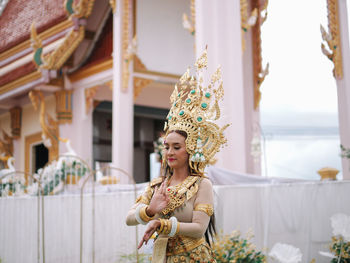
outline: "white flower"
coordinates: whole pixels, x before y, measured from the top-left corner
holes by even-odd
[[[350,216],[348,216],[344,214],[336,214],[331,217],[331,225],[333,229],[333,234],[334,236],[341,235],[346,242],[350,242]]]
[[[18,183],[16,184],[15,185],[15,194],[16,196],[20,196],[24,194],[24,192],[22,186]]]
[[[269,254],[269,256],[282,263],[296,263],[301,261],[302,259],[302,255],[299,248],[286,244],[278,243],[276,243],[271,250]]]
[[[30,185],[29,185],[27,189],[28,194],[31,195],[36,195],[38,191],[38,183],[34,183]]]
[[[9,185],[7,184],[3,190],[2,194],[4,195],[2,196],[8,196],[10,191],[9,189]]]

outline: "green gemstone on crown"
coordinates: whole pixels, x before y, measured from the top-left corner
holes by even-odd
[[[202,121],[202,117],[197,117],[197,121],[200,122]]]
[[[169,115],[168,120],[171,120],[172,116],[170,116]]]
[[[210,98],[211,95],[208,91],[205,95],[206,98]]]
[[[206,104],[208,103],[202,103],[201,106],[202,108],[206,109],[208,105]]]
[[[189,97],[186,101],[186,103],[190,103],[191,101],[191,99]]]
[[[193,89],[193,91],[192,89],[190,93],[192,94],[195,94],[196,91]]]
[[[184,115],[184,111],[182,109],[179,113],[180,116]]]

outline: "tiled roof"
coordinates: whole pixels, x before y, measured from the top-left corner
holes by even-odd
[[[67,15],[64,9],[64,0],[10,0],[8,3],[0,17],[0,53],[30,38],[30,27],[33,21],[35,21],[38,33],[39,33],[66,19]]]
[[[15,69],[0,77],[0,87],[23,76],[35,71],[36,69],[36,67],[32,61],[31,61],[26,64],[20,67]]]

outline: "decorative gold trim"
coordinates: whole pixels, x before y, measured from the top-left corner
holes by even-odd
[[[256,8],[253,9],[250,15],[248,15],[248,13],[249,5],[247,0],[240,0],[240,4],[241,22],[241,37],[242,47],[242,51],[245,51],[246,47],[245,42],[245,36],[248,31],[256,24],[258,16],[258,9]]]
[[[13,156],[13,137],[9,136],[2,128],[3,139],[0,139],[0,154],[4,154],[6,156],[4,157],[9,157]]]
[[[195,21],[196,17],[195,10],[195,0],[191,0],[190,10],[191,12],[191,16],[190,21],[186,13],[183,13],[182,21],[183,23],[183,27],[189,31],[192,36],[195,36],[195,30],[196,32],[195,25]]]
[[[253,66],[254,88],[254,109],[256,110],[259,106],[261,98],[261,94],[260,87],[269,72],[269,65],[268,62],[264,69],[262,67],[261,44],[261,28],[262,24],[266,21],[267,17],[267,12],[268,0],[266,0],[262,3],[258,0],[253,0],[251,9],[257,10],[256,14],[257,16],[255,25],[252,28],[252,38]],[[262,14],[265,13],[265,15]]]
[[[112,9],[112,12],[115,13],[116,12],[117,2],[116,0],[109,0],[109,3]]]
[[[76,6],[73,1],[69,1],[65,0],[64,6],[67,12],[70,16],[69,19],[73,21],[73,28],[69,31],[61,45],[57,49],[50,53],[44,56],[42,55],[43,49],[41,42],[41,38],[38,37],[35,29],[34,22],[31,27],[31,38],[32,46],[34,50],[34,57],[33,55],[34,62],[40,69],[53,70],[59,70],[82,41],[85,35],[85,28],[84,23],[80,22],[86,22],[86,18],[89,17],[92,11],[94,0],[81,0]]]
[[[103,85],[106,86],[111,90],[113,90],[113,80],[109,80],[111,81],[108,81]]]
[[[131,1],[129,0],[123,0],[123,5],[122,28],[122,52],[123,56],[122,67],[122,91],[125,92],[127,91],[129,84],[130,71],[129,68],[130,63],[133,59],[134,55],[136,51],[136,44],[137,40],[135,35],[131,41],[130,40],[130,12],[132,7],[131,5]]]
[[[55,92],[56,102],[56,117],[58,121],[59,124],[70,123],[72,122],[72,96],[73,90],[62,90]]]
[[[21,135],[21,126],[22,112],[22,108],[17,106],[10,109],[11,123],[11,129],[12,137],[15,139],[19,139]]]
[[[183,253],[188,252],[203,244],[205,244],[205,237],[199,238],[190,237],[182,235],[177,235],[177,236],[169,238],[168,243],[167,252],[166,250],[166,255],[169,256],[175,255]]]
[[[135,54],[134,59],[134,70],[147,70],[145,65],[144,64],[138,56],[138,55]]]
[[[78,71],[69,76],[70,81],[75,82],[88,77],[99,73],[113,68],[113,59],[109,59],[109,60],[103,62],[86,68]]]
[[[38,35],[41,39],[45,39],[50,37],[68,28],[73,26],[73,22],[70,20],[66,20],[54,26],[43,32],[42,32]],[[5,51],[0,54],[0,61],[8,58],[26,49],[30,48],[31,44],[31,40],[29,39],[17,45],[10,49]]]
[[[29,82],[31,82],[42,77],[41,72],[37,71],[35,71],[18,79],[6,84],[1,87],[0,88],[0,95],[12,90]]]
[[[29,92],[29,97],[32,103],[35,110],[37,110],[40,102],[40,108],[39,119],[42,130],[42,137],[45,147],[49,149],[49,161],[56,160],[58,158],[59,148],[59,135],[58,122],[53,119],[46,111],[45,103],[43,93],[37,90],[33,90]]]
[[[135,77],[134,78],[134,101],[138,97],[142,90],[151,83],[155,81],[152,80],[143,78]]]
[[[42,54],[39,59],[36,57],[39,52],[41,53],[43,48],[42,44],[42,40],[37,36],[34,21],[31,27],[31,36],[32,46],[34,50],[34,57],[33,55],[34,62],[38,67],[42,69],[46,69],[50,70],[52,69],[59,70],[69,57],[75,50],[83,39],[85,34],[85,30],[84,26],[80,26],[77,31],[73,29],[68,33],[62,43],[57,49],[50,53],[44,56]]]
[[[88,114],[92,106],[93,106],[94,98],[97,92],[100,87],[101,86],[96,86],[94,87],[88,88],[84,90],[85,98],[85,110],[86,114]]]
[[[25,171],[28,175],[30,172],[30,161],[31,146],[32,144],[42,142],[41,132],[39,132],[34,134],[26,136],[25,139]]]
[[[334,64],[333,74],[336,79],[342,79],[343,77],[342,59],[341,44],[339,22],[339,13],[338,0],[327,0],[328,18],[328,32],[324,29],[322,25],[320,25],[321,32],[324,43],[321,43],[321,47],[323,54],[329,58]],[[327,43],[327,49],[324,44]]]

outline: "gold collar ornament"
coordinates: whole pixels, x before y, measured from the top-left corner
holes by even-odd
[[[203,175],[206,166],[215,162],[214,156],[227,141],[223,132],[229,125],[228,123],[221,128],[213,122],[220,118],[220,110],[218,102],[222,99],[224,92],[220,65],[211,77],[208,87],[204,85],[203,74],[203,70],[207,68],[207,51],[206,49],[196,62],[195,67],[197,78],[190,75],[190,69],[187,70],[176,85],[170,99],[172,105],[167,117],[167,121],[164,128],[166,135],[173,131],[179,130],[187,132],[186,145],[186,149],[190,156],[189,161],[190,168],[196,173]]]

